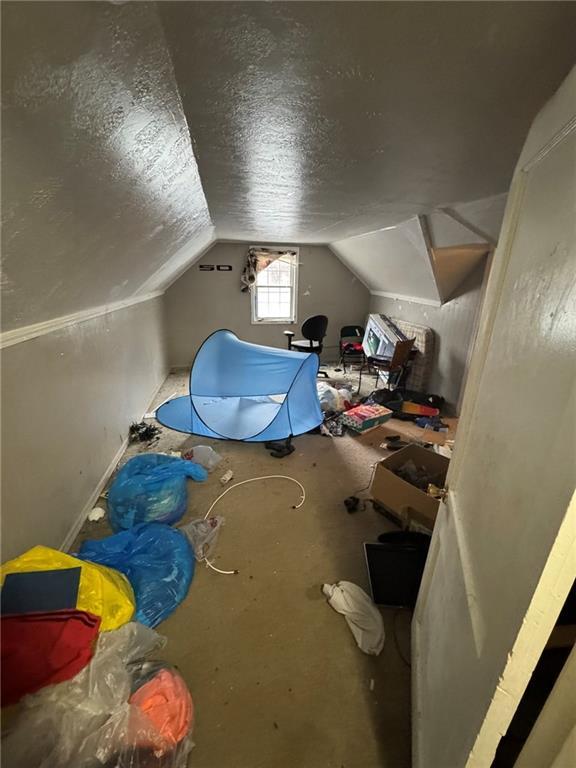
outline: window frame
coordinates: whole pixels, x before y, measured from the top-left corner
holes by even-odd
[[[298,291],[299,269],[299,249],[291,246],[283,246],[271,248],[268,246],[250,246],[250,248],[261,249],[266,249],[276,251],[290,251],[295,253],[292,268],[292,281],[291,285],[292,293],[291,318],[265,318],[259,319],[256,313],[257,303],[256,296],[258,288],[256,283],[250,288],[251,300],[251,325],[258,325],[268,324],[279,325],[293,325],[297,323],[298,309]]]

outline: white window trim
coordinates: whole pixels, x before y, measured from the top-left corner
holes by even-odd
[[[296,325],[298,316],[298,298],[299,264],[299,248],[291,246],[274,246],[273,250],[282,251],[292,251],[296,254],[293,268],[294,272],[293,311],[293,319],[262,319],[260,320],[256,318],[256,285],[250,289],[251,299],[251,325]],[[258,249],[271,248],[271,246],[254,245],[248,247]]]

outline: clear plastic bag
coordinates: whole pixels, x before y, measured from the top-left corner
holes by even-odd
[[[184,533],[193,547],[195,556],[198,561],[212,558],[221,526],[224,524],[225,520],[223,516],[213,516],[205,519],[201,518],[193,520],[183,526],[179,529]]]
[[[78,557],[83,560],[102,564],[118,570],[128,577],[136,598],[136,620],[148,626],[155,627],[172,613],[187,595],[194,573],[195,562],[189,541],[183,533],[163,523],[140,524],[105,539],[83,542]]]
[[[22,702],[25,708],[4,741],[3,765],[10,768],[95,768],[111,757],[117,745],[113,733],[124,728],[130,713],[128,702],[131,694],[131,675],[127,665],[163,647],[165,639],[149,628],[133,621],[116,630],[100,634],[94,656],[88,666],[72,680],[48,687],[37,693],[24,698]]]
[[[170,456],[155,453],[138,455],[129,460],[118,473],[109,490],[108,499],[109,520],[112,528],[116,532],[122,529],[128,529],[139,523],[154,522],[174,523],[180,519],[186,511],[188,495],[186,478],[202,481],[207,478],[207,472],[200,464]]]
[[[212,447],[201,445],[199,446],[195,446],[192,450],[192,461],[195,462],[205,468],[208,472],[212,472],[221,462],[222,458]]]
[[[175,668],[163,662],[153,661],[143,661],[130,664],[128,670],[131,680],[131,692],[128,704],[119,709],[98,732],[94,752],[97,756],[98,764],[114,768],[185,768],[188,755],[193,745],[191,737],[194,719],[194,709],[191,696],[185,683]]]

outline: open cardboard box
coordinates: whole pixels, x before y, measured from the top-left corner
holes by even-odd
[[[393,471],[404,465],[411,458],[417,466],[425,468],[438,477],[436,484],[440,486],[444,485],[449,464],[449,459],[432,451],[416,445],[410,445],[381,460],[376,467],[371,486],[371,494],[374,500],[404,524],[414,521],[429,530],[433,528],[439,505],[439,501],[396,475]]]

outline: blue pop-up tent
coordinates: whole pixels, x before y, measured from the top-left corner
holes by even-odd
[[[310,431],[319,425],[323,420],[316,387],[319,358],[315,353],[302,353],[252,344],[241,340],[231,331],[219,330],[206,339],[196,354],[190,374],[190,395],[173,399],[160,407],[156,414],[157,420],[165,426],[178,431],[215,438],[257,442],[281,440]]]

